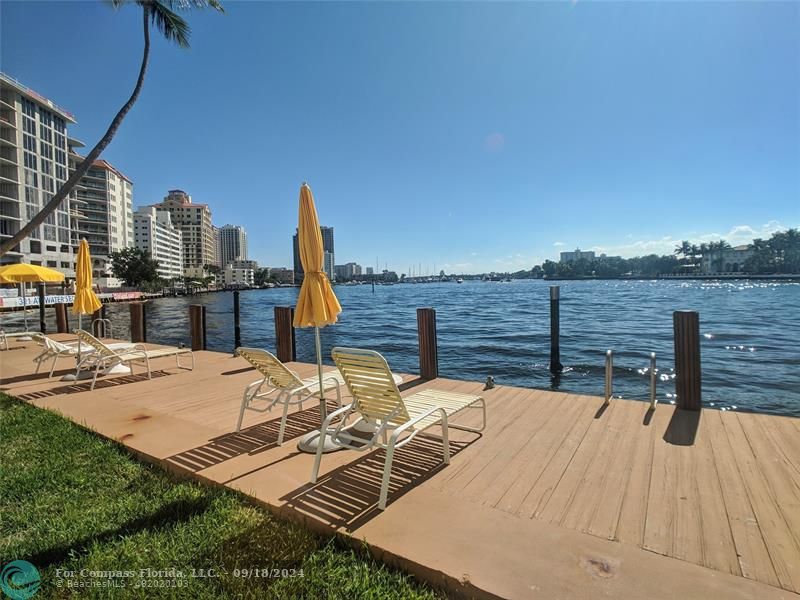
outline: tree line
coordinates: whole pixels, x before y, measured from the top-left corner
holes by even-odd
[[[571,278],[594,277],[601,278],[632,277],[653,277],[670,274],[693,274],[702,272],[702,264],[707,264],[710,272],[723,272],[729,270],[731,245],[725,239],[714,242],[695,244],[683,240],[670,255],[652,254],[633,258],[611,257],[598,257],[592,260],[586,259],[562,263],[549,260],[528,270],[519,271],[511,275],[516,278],[563,277]],[[755,239],[748,246],[747,257],[740,263],[736,263],[736,271],[751,274],[800,274],[800,232],[797,228],[775,233],[768,239]]]

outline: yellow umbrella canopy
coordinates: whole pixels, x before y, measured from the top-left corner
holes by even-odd
[[[64,276],[61,272],[41,266],[23,263],[0,266],[0,282],[5,283],[28,283],[32,282],[41,283],[58,283],[64,281]]]
[[[312,191],[304,182],[300,189],[298,228],[298,244],[300,256],[304,271],[304,278],[298,297],[293,325],[297,327],[315,326],[315,334],[318,374],[320,386],[319,394],[321,416],[324,421],[327,412],[322,379],[322,358],[319,328],[336,322],[341,306],[323,269],[324,257],[324,247]],[[324,443],[324,434],[313,432],[300,441],[299,448],[305,451],[313,451],[314,446],[308,444],[313,440],[317,443]]]
[[[76,280],[75,284],[76,290],[74,301],[72,309],[73,313],[80,315],[85,314],[91,314],[101,308],[102,304],[92,289],[92,273],[91,258],[88,243],[85,239],[81,239],[77,257],[76,272]]]
[[[304,271],[304,279],[299,294],[293,323],[295,327],[321,327],[335,323],[342,308],[323,269],[324,249],[316,208],[310,187],[305,182],[301,187],[299,200],[298,243],[300,256]]]

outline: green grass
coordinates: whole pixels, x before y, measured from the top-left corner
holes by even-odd
[[[266,511],[250,505],[236,493],[174,478],[162,469],[136,461],[124,448],[78,427],[66,419],[0,394],[0,565],[21,558],[37,566],[43,583],[35,598],[190,598],[194,600],[225,598],[309,598],[432,599],[440,596],[408,576],[388,568],[367,555],[316,535],[297,525],[278,520]],[[187,576],[179,580],[180,587],[133,588],[140,569],[179,569]],[[137,571],[137,577],[109,579],[126,587],[77,589],[66,587],[69,581],[105,581],[99,577],[81,576],[80,571]],[[237,577],[235,569],[294,569],[294,577],[260,578]],[[150,582],[169,584],[172,578],[143,577]],[[214,570],[215,577],[191,577],[193,571],[197,575]],[[76,572],[75,577],[58,576],[58,570]]]

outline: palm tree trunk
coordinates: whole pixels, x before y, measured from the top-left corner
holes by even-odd
[[[2,243],[0,247],[0,257],[6,254],[23,240],[51,214],[67,197],[76,185],[112,140],[123,120],[137,100],[143,85],[149,58],[150,47],[149,14],[150,9],[147,4],[143,4],[143,22],[144,44],[143,57],[136,85],[129,99],[116,115],[104,135],[79,165],[44,208],[36,215],[11,238]]]

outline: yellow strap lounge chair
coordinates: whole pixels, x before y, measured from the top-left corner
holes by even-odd
[[[268,351],[262,349],[239,347],[236,352],[251,364],[264,377],[247,386],[244,392],[236,429],[240,431],[245,410],[251,410],[257,412],[268,412],[277,404],[283,404],[283,412],[278,437],[277,444],[281,445],[283,441],[289,406],[294,404],[298,405],[298,410],[302,410],[302,403],[319,393],[319,377],[302,379]],[[340,373],[323,375],[323,390],[335,390],[337,403],[341,407],[340,385],[344,383]],[[261,407],[250,406],[256,400],[265,400],[266,404]],[[269,397],[276,392],[275,397]]]
[[[362,451],[377,447],[387,450],[378,506],[381,511],[386,508],[387,497],[394,451],[408,443],[419,433],[435,425],[441,425],[442,433],[444,465],[450,462],[448,428],[476,432],[483,431],[486,425],[486,401],[479,396],[430,389],[402,398],[386,361],[379,353],[368,350],[336,347],[332,351],[333,358],[354,400],[351,404],[333,412],[324,420],[321,430],[328,435],[333,443],[342,447]],[[481,426],[477,428],[450,423],[449,418],[467,408],[481,408],[483,418]],[[364,431],[354,427],[363,421],[376,428],[371,438],[351,434],[350,431]],[[323,445],[319,443],[310,481],[316,484],[322,457]],[[338,424],[331,428],[331,422],[338,418]],[[351,423],[349,417],[355,417]]]
[[[43,363],[51,359],[53,360],[49,376],[52,377],[54,371],[59,358],[67,358],[76,359],[79,355],[77,342],[68,342],[70,343],[59,342],[41,333],[34,333],[32,336],[34,340],[40,344],[43,348],[42,352],[32,360],[36,363],[36,373],[38,373]],[[133,348],[134,344],[121,342],[123,343],[116,343],[108,344],[107,347],[113,350],[118,351],[124,349]],[[84,344],[82,349],[82,353],[89,354],[95,351],[93,347]]]
[[[91,388],[92,391],[95,386],[97,377],[101,370],[107,371],[118,365],[128,366],[132,376],[134,372],[133,367],[135,363],[146,366],[148,379],[152,379],[150,360],[164,357],[175,356],[177,368],[194,370],[194,356],[191,350],[187,348],[165,347],[154,349],[148,349],[142,344],[136,344],[129,348],[115,349],[106,344],[84,330],[76,330],[76,334],[80,342],[90,347],[93,351],[85,355],[81,354],[82,358],[78,364],[76,374],[79,378],[81,370],[94,370]],[[186,367],[180,364],[180,355],[188,354],[191,358],[191,367]]]

